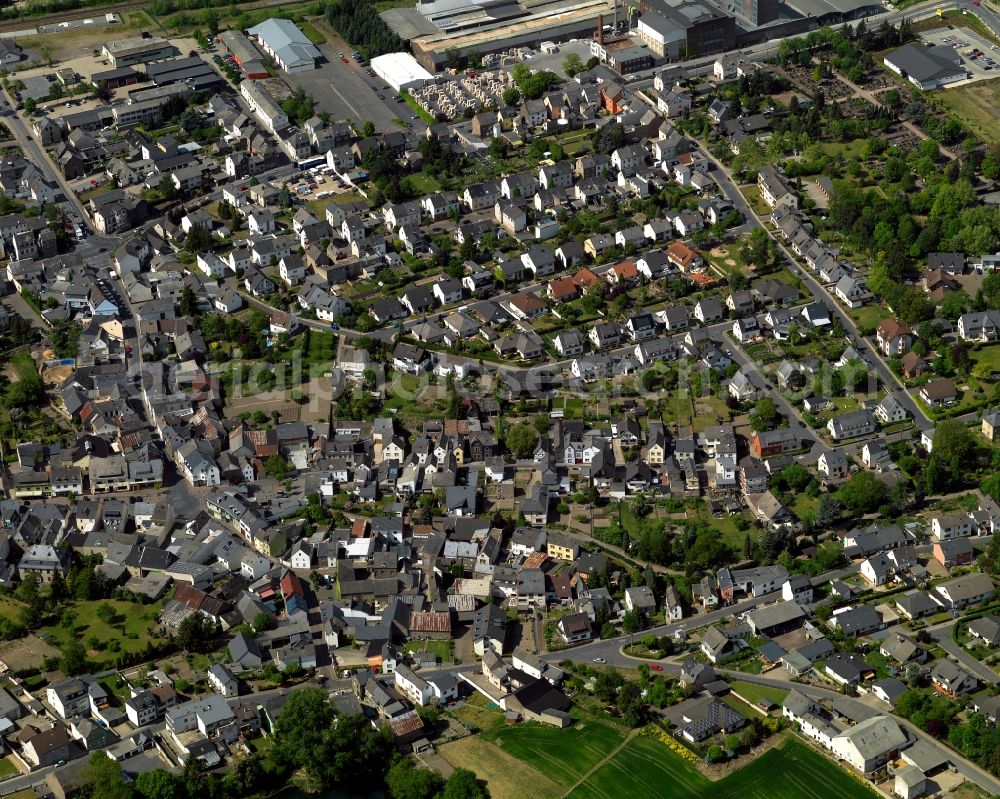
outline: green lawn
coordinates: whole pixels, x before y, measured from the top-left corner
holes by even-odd
[[[401,91],[399,94],[418,117],[419,116],[427,125],[432,125],[436,124],[436,120],[418,104],[415,98],[406,91]]]
[[[47,639],[53,646],[61,647],[74,638],[84,642],[88,650],[88,655],[94,662],[113,662],[115,653],[106,647],[110,642],[115,641],[122,652],[131,652],[143,650],[162,607],[163,601],[148,605],[116,600],[99,600],[86,602],[77,602],[71,605],[68,612],[75,613],[72,626],[67,626],[61,620],[54,624],[41,628],[39,632],[47,635]],[[107,602],[117,614],[110,625],[98,617],[97,609]],[[92,636],[101,644],[96,650],[91,645]]]
[[[831,157],[842,156],[846,159],[858,158],[865,144],[866,139],[857,139],[847,142],[829,142],[822,145],[824,152]]]
[[[0,597],[0,616],[14,622],[19,622],[21,610],[25,607],[23,603],[11,597]]]
[[[791,509],[800,520],[811,514],[815,514],[821,501],[821,496],[811,497],[803,492],[795,494],[791,505]]]
[[[0,762],[0,779],[2,779],[18,773],[18,771],[9,758],[3,758]]]
[[[299,28],[312,43],[318,45],[328,43],[325,35],[318,31],[312,23],[305,20],[303,20],[298,23]]]
[[[334,360],[336,355],[336,336],[332,333],[309,329],[308,338],[308,346],[304,354],[305,362],[312,364],[316,363],[329,364]]]
[[[985,347],[972,352],[970,357],[974,364],[985,363],[989,364],[992,372],[995,373],[1000,372],[1000,346],[996,345]]]
[[[418,641],[410,641],[404,645],[404,651],[409,653],[422,652],[429,652],[435,654],[441,664],[449,664],[453,656],[453,647],[451,641],[437,640],[422,640]]]
[[[494,731],[483,733],[483,737],[514,757],[528,764],[565,787],[572,785],[597,764],[624,738],[622,731],[608,724],[587,719],[566,729],[560,729],[535,723],[527,723]]]
[[[880,306],[870,305],[857,309],[851,310],[850,314],[860,329],[875,329],[881,321],[891,316],[888,310]]]
[[[37,368],[29,353],[25,350],[21,350],[10,356],[10,362],[19,378],[23,379],[37,373]]]
[[[720,518],[713,517],[707,505],[701,504],[696,512],[688,511],[688,518],[695,519],[703,522],[720,533],[724,543],[738,552],[742,552],[745,538],[748,533],[754,538],[753,526],[749,527],[745,530],[740,530],[737,525],[737,520],[743,515],[724,515]]]
[[[406,178],[410,183],[413,189],[421,196],[431,194],[439,190],[441,185],[431,176],[421,173],[414,173]]]
[[[714,783],[654,738],[639,735],[568,796],[572,799],[609,799],[622,796],[661,797],[672,799],[870,799],[874,793],[829,760],[795,740],[787,740],[782,746],[773,748],[741,769]]]
[[[777,704],[782,704],[789,691],[780,688],[755,684],[741,681],[733,681],[731,684],[733,690],[750,702],[757,703],[760,699],[765,698]]]
[[[741,188],[745,198],[752,209],[758,216],[766,217],[770,216],[771,210],[763,199],[756,185],[749,185]]]

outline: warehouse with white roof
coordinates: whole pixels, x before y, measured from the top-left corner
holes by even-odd
[[[315,69],[317,60],[321,57],[320,51],[293,22],[284,19],[272,18],[248,30],[248,34],[256,39],[262,50],[272,57],[281,69],[287,73],[303,72]]]
[[[378,56],[370,60],[371,69],[395,91],[410,91],[421,88],[427,83],[433,81],[433,76],[416,61],[411,54],[403,52],[398,52]]]

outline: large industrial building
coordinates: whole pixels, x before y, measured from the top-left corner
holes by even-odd
[[[576,38],[588,39],[593,37],[602,19],[611,22],[614,5],[612,0],[456,0],[432,0],[417,3],[415,7],[389,9],[380,14],[386,22],[402,39],[409,41],[417,61],[429,71],[435,72],[446,66],[452,53],[456,52],[465,57],[471,54],[486,55],[523,47],[538,49],[543,42],[561,42]]]
[[[110,62],[113,67],[118,68],[165,59],[177,54],[177,50],[169,41],[156,37],[136,37],[107,43],[103,46],[102,53]]]
[[[225,82],[217,71],[199,56],[191,56],[161,62],[151,63],[146,66],[146,76],[158,87],[181,83],[185,84],[191,91],[208,91],[223,86]]]
[[[736,26],[734,17],[723,12],[705,0],[643,0],[640,6],[640,15],[637,32],[640,39],[659,57],[674,61],[689,57],[717,54],[736,48]]]
[[[255,38],[264,52],[271,56],[279,67],[287,73],[293,73],[313,70],[321,56],[320,51],[292,21],[273,17],[248,30],[249,35]]]
[[[371,59],[370,64],[371,69],[395,91],[410,91],[421,88],[428,82],[433,81],[433,76],[408,53],[399,52],[382,55]]]
[[[765,40],[805,33],[818,27],[859,19],[883,11],[880,0],[639,0],[638,8],[615,0],[421,0],[413,7],[388,9],[380,15],[401,38],[410,42],[416,61],[434,73],[452,61],[456,53],[462,57],[502,53],[521,47],[537,49],[545,42],[557,43],[576,38],[592,40],[607,64],[622,74],[650,68],[650,59],[674,61],[720,53]],[[636,40],[617,49],[599,40],[609,29],[618,41],[627,27]]]

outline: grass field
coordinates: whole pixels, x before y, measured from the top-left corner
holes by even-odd
[[[734,691],[738,693],[743,697],[750,702],[757,703],[761,698],[766,698],[777,704],[781,704],[787,695],[789,691],[777,687],[760,685],[741,681],[733,681],[731,684]]]
[[[415,173],[406,177],[414,191],[421,195],[432,194],[440,189],[440,184],[433,177],[419,173]]]
[[[19,622],[21,612],[26,605],[11,597],[0,597],[0,616],[14,622]]]
[[[995,108],[1000,104],[1000,79],[981,81],[935,93],[933,97],[936,104],[952,113],[957,119],[988,143],[1000,143],[1000,129],[996,124]]]
[[[846,159],[854,158],[858,158],[865,144],[866,139],[855,139],[848,142],[829,142],[822,145],[823,152],[832,157],[842,156]]]
[[[487,782],[492,799],[522,799],[526,797],[558,797],[564,794],[564,788],[551,778],[533,768],[527,766],[516,758],[486,741],[480,736],[471,736],[439,747],[439,754],[455,768],[463,767],[474,771],[477,777]]]
[[[672,799],[871,799],[873,793],[834,764],[797,741],[788,740],[782,746],[773,748],[743,768],[714,783],[654,738],[639,735],[569,795],[573,799],[608,799],[621,796],[666,797]]]
[[[624,737],[624,733],[611,725],[587,719],[564,730],[538,724],[524,724],[485,733],[481,736],[506,753],[531,766],[565,787],[570,787],[603,759]]]
[[[106,651],[104,647],[111,641],[117,641],[122,652],[140,651],[144,648],[162,607],[162,602],[149,605],[140,605],[130,602],[114,600],[100,600],[85,602],[76,602],[66,611],[74,614],[72,625],[68,626],[61,622],[41,628],[39,632],[53,646],[60,647],[75,638],[84,642],[88,650],[88,656],[96,663],[113,661],[115,653]],[[116,616],[110,625],[98,617],[98,608],[106,603],[114,609]],[[96,649],[90,645],[94,637],[102,648]]]
[[[1000,372],[1000,346],[993,345],[972,352],[970,356],[972,361],[976,364],[985,363],[989,365],[993,373]]]
[[[0,779],[19,773],[17,769],[9,758],[3,758],[0,762]]]
[[[858,326],[865,329],[877,327],[879,323],[891,315],[887,310],[879,306],[871,305],[849,311]]]

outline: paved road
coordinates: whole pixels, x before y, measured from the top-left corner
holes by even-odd
[[[714,178],[722,191],[750,221],[751,225],[763,228],[777,245],[787,260],[791,270],[802,282],[815,300],[824,302],[831,310],[834,317],[838,319],[867,366],[871,367],[885,386],[892,388],[899,401],[916,421],[918,427],[922,429],[932,427],[933,423],[926,415],[908,390],[899,380],[875,346],[865,345],[854,321],[806,268],[800,268],[794,255],[786,246],[780,235],[775,235],[768,226],[764,225],[750,207],[733,181],[731,171],[714,157],[706,146],[703,150],[715,166]]]
[[[952,634],[957,621],[949,620],[927,628],[933,640],[964,668],[967,672],[992,685],[1000,684],[1000,675],[973,656],[965,649],[954,641]]]
[[[10,104],[10,109],[4,109],[3,119],[14,136],[26,157],[31,161],[42,171],[49,182],[60,187],[66,199],[67,204],[73,208],[82,220],[88,219],[86,212],[83,205],[61,173],[53,167],[52,161],[42,147],[34,137],[29,126],[14,109],[14,98],[4,88],[3,93],[4,101]]]

